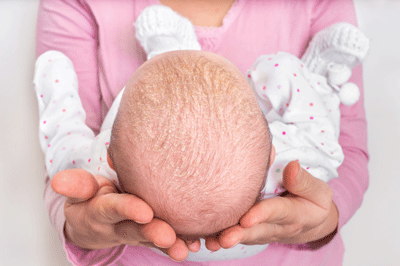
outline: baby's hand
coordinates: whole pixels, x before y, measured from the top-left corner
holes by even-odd
[[[72,243],[80,247],[90,249],[103,249],[124,244],[129,245],[154,247],[159,249],[176,261],[184,260],[188,255],[189,249],[195,251],[196,247],[193,248],[193,244],[187,246],[183,240],[177,237],[172,227],[162,220],[153,217],[153,212],[150,206],[138,197],[130,194],[122,194],[118,193],[116,188],[111,181],[101,176],[94,176],[85,170],[79,169],[61,171],[53,177],[51,185],[54,191],[67,197],[64,208],[66,220],[64,231],[66,239]]]
[[[251,245],[258,244],[266,244],[274,242],[293,244],[301,243],[320,244],[325,240],[330,239],[334,236],[338,225],[338,212],[336,206],[332,200],[332,192],[328,184],[314,177],[305,170],[301,168],[297,162],[290,162],[286,167],[283,174],[284,184],[289,193],[285,196],[272,198],[263,200],[251,208],[240,220],[240,224],[224,230],[217,238],[212,238],[206,239],[206,247],[210,250],[215,251],[222,247],[229,248],[234,246],[239,243]]]

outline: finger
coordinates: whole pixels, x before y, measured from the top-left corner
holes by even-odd
[[[274,197],[276,198],[265,199],[253,206],[240,220],[240,225],[244,228],[248,228],[256,225],[263,222],[272,223],[286,223],[292,220],[291,217],[296,217],[296,216],[301,208],[293,199],[284,197]],[[295,207],[298,206],[298,208]]]
[[[92,174],[85,170],[81,169],[68,169],[70,170],[65,170],[58,173],[52,178],[51,185],[52,189],[57,193],[62,195],[68,197],[71,204],[85,201],[93,197],[97,193],[99,186],[96,180]]]
[[[100,175],[95,175],[94,177],[97,182],[99,186],[99,188],[108,187],[112,187],[115,194],[117,191],[115,184],[109,179]]]
[[[222,231],[218,238],[219,243],[223,249],[224,247],[225,249],[230,248],[238,244],[243,239],[244,235],[244,230],[241,226],[237,225]]]
[[[218,251],[221,247],[221,246],[217,237],[209,237],[205,239],[205,245],[208,250],[213,251]]]
[[[177,238],[176,242],[169,248],[161,248],[156,246],[152,243],[148,242],[145,242],[140,245],[143,245],[149,247],[158,249],[167,255],[172,259],[178,262],[179,262],[187,258],[189,251],[187,246],[185,242],[181,239]]]
[[[199,251],[201,246],[200,240],[198,238],[197,240],[193,240],[185,241],[186,244],[189,250],[190,251],[195,253]]]
[[[123,221],[115,225],[115,232],[119,237],[121,243],[131,245],[137,245],[140,243],[147,246],[166,249],[172,247],[176,241],[176,236],[174,231],[168,224],[161,220],[154,218],[149,224],[141,225],[129,220]]]
[[[138,223],[142,224],[149,223],[153,218],[153,212],[150,206],[141,199],[133,195],[129,194],[123,194],[111,193],[93,199],[93,208],[89,208],[89,215],[94,221],[102,223],[112,224],[120,222],[124,220],[132,220]],[[104,187],[101,189],[107,189],[110,187]]]
[[[177,240],[176,234],[172,227],[167,223],[155,217],[149,224],[140,225],[140,230],[143,236],[149,241],[153,243],[158,247],[163,248],[169,248],[176,244],[176,238]]]
[[[265,224],[261,223],[254,226],[250,228],[243,228],[239,226],[236,226],[223,231],[219,238],[219,242],[223,248],[227,249],[233,247],[239,243],[246,244],[257,244],[262,240],[266,239],[268,230],[265,230]]]
[[[298,162],[292,160],[285,168],[283,172],[283,179],[284,187],[291,193],[298,196],[306,199],[310,201],[324,209],[329,209],[332,199],[332,191],[327,183],[321,180],[316,178],[309,173],[305,169],[301,168]]]
[[[188,248],[183,240],[177,237],[175,242],[171,247],[166,250],[166,252],[170,258],[174,260],[179,262],[185,260],[189,254],[189,252]]]
[[[282,239],[287,239],[287,235],[293,232],[288,232],[284,230],[289,230],[285,227],[281,226],[275,224],[261,223],[249,228],[244,228],[241,234],[241,238],[240,243],[245,244],[251,245],[260,244],[266,244],[274,242],[278,242]]]

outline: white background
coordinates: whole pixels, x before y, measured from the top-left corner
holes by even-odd
[[[0,265],[9,266],[19,265],[40,266],[64,266],[68,265],[57,237],[49,222],[42,198],[44,183],[44,165],[37,134],[38,123],[37,106],[32,84],[35,48],[35,32],[38,0],[0,0],[0,7],[0,238]],[[362,265],[367,266],[378,265],[400,265],[400,182],[399,166],[400,162],[400,118],[400,0],[355,0],[360,27],[371,38],[371,51],[364,64],[365,102],[368,122],[370,162],[370,186],[361,208],[346,226],[342,230],[346,250],[344,266]]]

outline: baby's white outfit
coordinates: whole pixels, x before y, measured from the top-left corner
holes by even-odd
[[[50,178],[59,172],[66,169],[81,168],[87,170],[93,174],[102,175],[114,181],[117,185],[117,177],[115,172],[109,166],[107,162],[107,149],[110,139],[112,126],[118,107],[114,104],[104,121],[99,134],[96,137],[93,132],[85,123],[85,113],[78,92],[78,86],[77,77],[72,63],[70,59],[60,52],[54,51],[48,51],[40,56],[36,61],[34,81],[38,102],[39,112],[39,136],[41,147],[45,155],[45,160],[46,168]],[[122,94],[121,92],[114,102],[119,104]]]
[[[339,108],[340,100],[338,95],[327,82],[326,78],[317,74],[310,73],[302,61],[293,55],[281,52],[276,54],[266,55],[259,57],[248,72],[247,78],[255,93],[258,102],[268,122],[276,152],[275,160],[270,168],[264,192],[266,197],[274,196],[284,191],[282,184],[282,172],[288,162],[296,160],[300,165],[314,176],[326,182],[333,178],[338,176],[337,169],[343,161],[344,157],[341,147],[338,142],[339,133],[340,113]]]

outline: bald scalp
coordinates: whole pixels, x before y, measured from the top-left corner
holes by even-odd
[[[267,171],[268,157],[271,150],[268,127],[251,89],[244,77],[235,66],[225,59],[212,53],[200,51],[176,51],[157,56],[143,64],[132,77],[126,87],[113,128],[110,146],[110,154],[121,184],[125,191],[137,195],[145,200],[153,209],[156,216],[168,222],[178,234],[191,235],[209,235],[237,223],[239,219],[254,203],[262,186]]]

